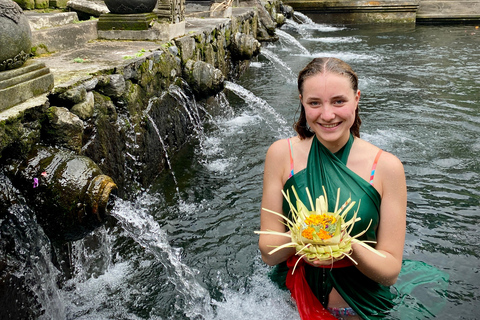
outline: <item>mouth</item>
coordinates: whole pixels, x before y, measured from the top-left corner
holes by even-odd
[[[323,124],[319,123],[319,125],[327,129],[329,129],[337,127],[342,123],[340,122],[336,123],[330,124]]]

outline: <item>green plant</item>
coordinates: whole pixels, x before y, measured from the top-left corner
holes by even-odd
[[[77,57],[78,58],[73,59],[73,62],[76,63],[83,63],[87,61],[87,59],[85,59]]]

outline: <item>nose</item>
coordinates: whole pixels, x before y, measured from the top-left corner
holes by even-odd
[[[320,118],[325,121],[327,122],[332,121],[335,117],[334,107],[328,104],[324,104],[322,107]]]

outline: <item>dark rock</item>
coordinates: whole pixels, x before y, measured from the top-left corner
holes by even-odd
[[[111,13],[118,14],[126,14],[147,13],[152,12],[155,7],[157,3],[157,0],[104,0],[105,3]]]
[[[232,38],[230,45],[232,54],[235,57],[240,60],[245,60],[250,59],[254,56],[259,54],[261,45],[253,36],[241,33],[236,33]]]
[[[123,75],[119,74],[112,74],[114,75],[106,76],[102,77],[99,81],[98,85],[100,86],[100,91],[104,94],[113,98],[118,98],[124,93],[125,89],[125,80]]]
[[[218,92],[222,90],[224,86],[225,77],[221,71],[210,64],[202,61],[198,61],[188,60],[184,68],[184,78],[192,88],[196,95],[200,97],[204,97]]]
[[[83,128],[84,125],[82,120],[76,115],[72,113],[67,109],[63,107],[54,107],[49,108],[46,113],[46,119],[42,133],[48,141],[55,145],[65,147],[76,152],[80,152],[82,144]]]
[[[73,106],[70,111],[81,119],[86,120],[92,117],[94,112],[94,96],[93,92],[88,92],[86,96],[85,101],[79,103]]]
[[[16,162],[10,166],[10,174],[13,184],[20,190],[25,190],[25,196],[29,205],[33,208],[39,222],[50,239],[57,241],[74,241],[80,239],[104,223],[108,212],[107,206],[111,192],[116,189],[116,185],[110,177],[104,175],[98,166],[88,157],[78,155],[66,150],[49,147],[39,147],[33,149],[25,161],[19,164]]]
[[[85,100],[87,92],[85,87],[83,86],[79,86],[72,88],[62,93],[58,96],[58,98],[65,101],[69,101],[70,103],[77,104],[82,102]]]

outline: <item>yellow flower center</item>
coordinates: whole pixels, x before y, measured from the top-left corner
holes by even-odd
[[[317,226],[322,225],[325,229],[329,225],[333,224],[336,222],[336,218],[333,216],[325,214],[318,215],[316,214],[312,214],[304,220],[305,224],[309,225],[313,225]]]
[[[316,214],[312,214],[306,218],[304,222],[307,226],[301,233],[302,237],[308,239],[313,240],[315,234],[322,240],[330,239],[335,231],[335,224],[337,220],[335,217],[327,214],[322,214],[320,215]]]

